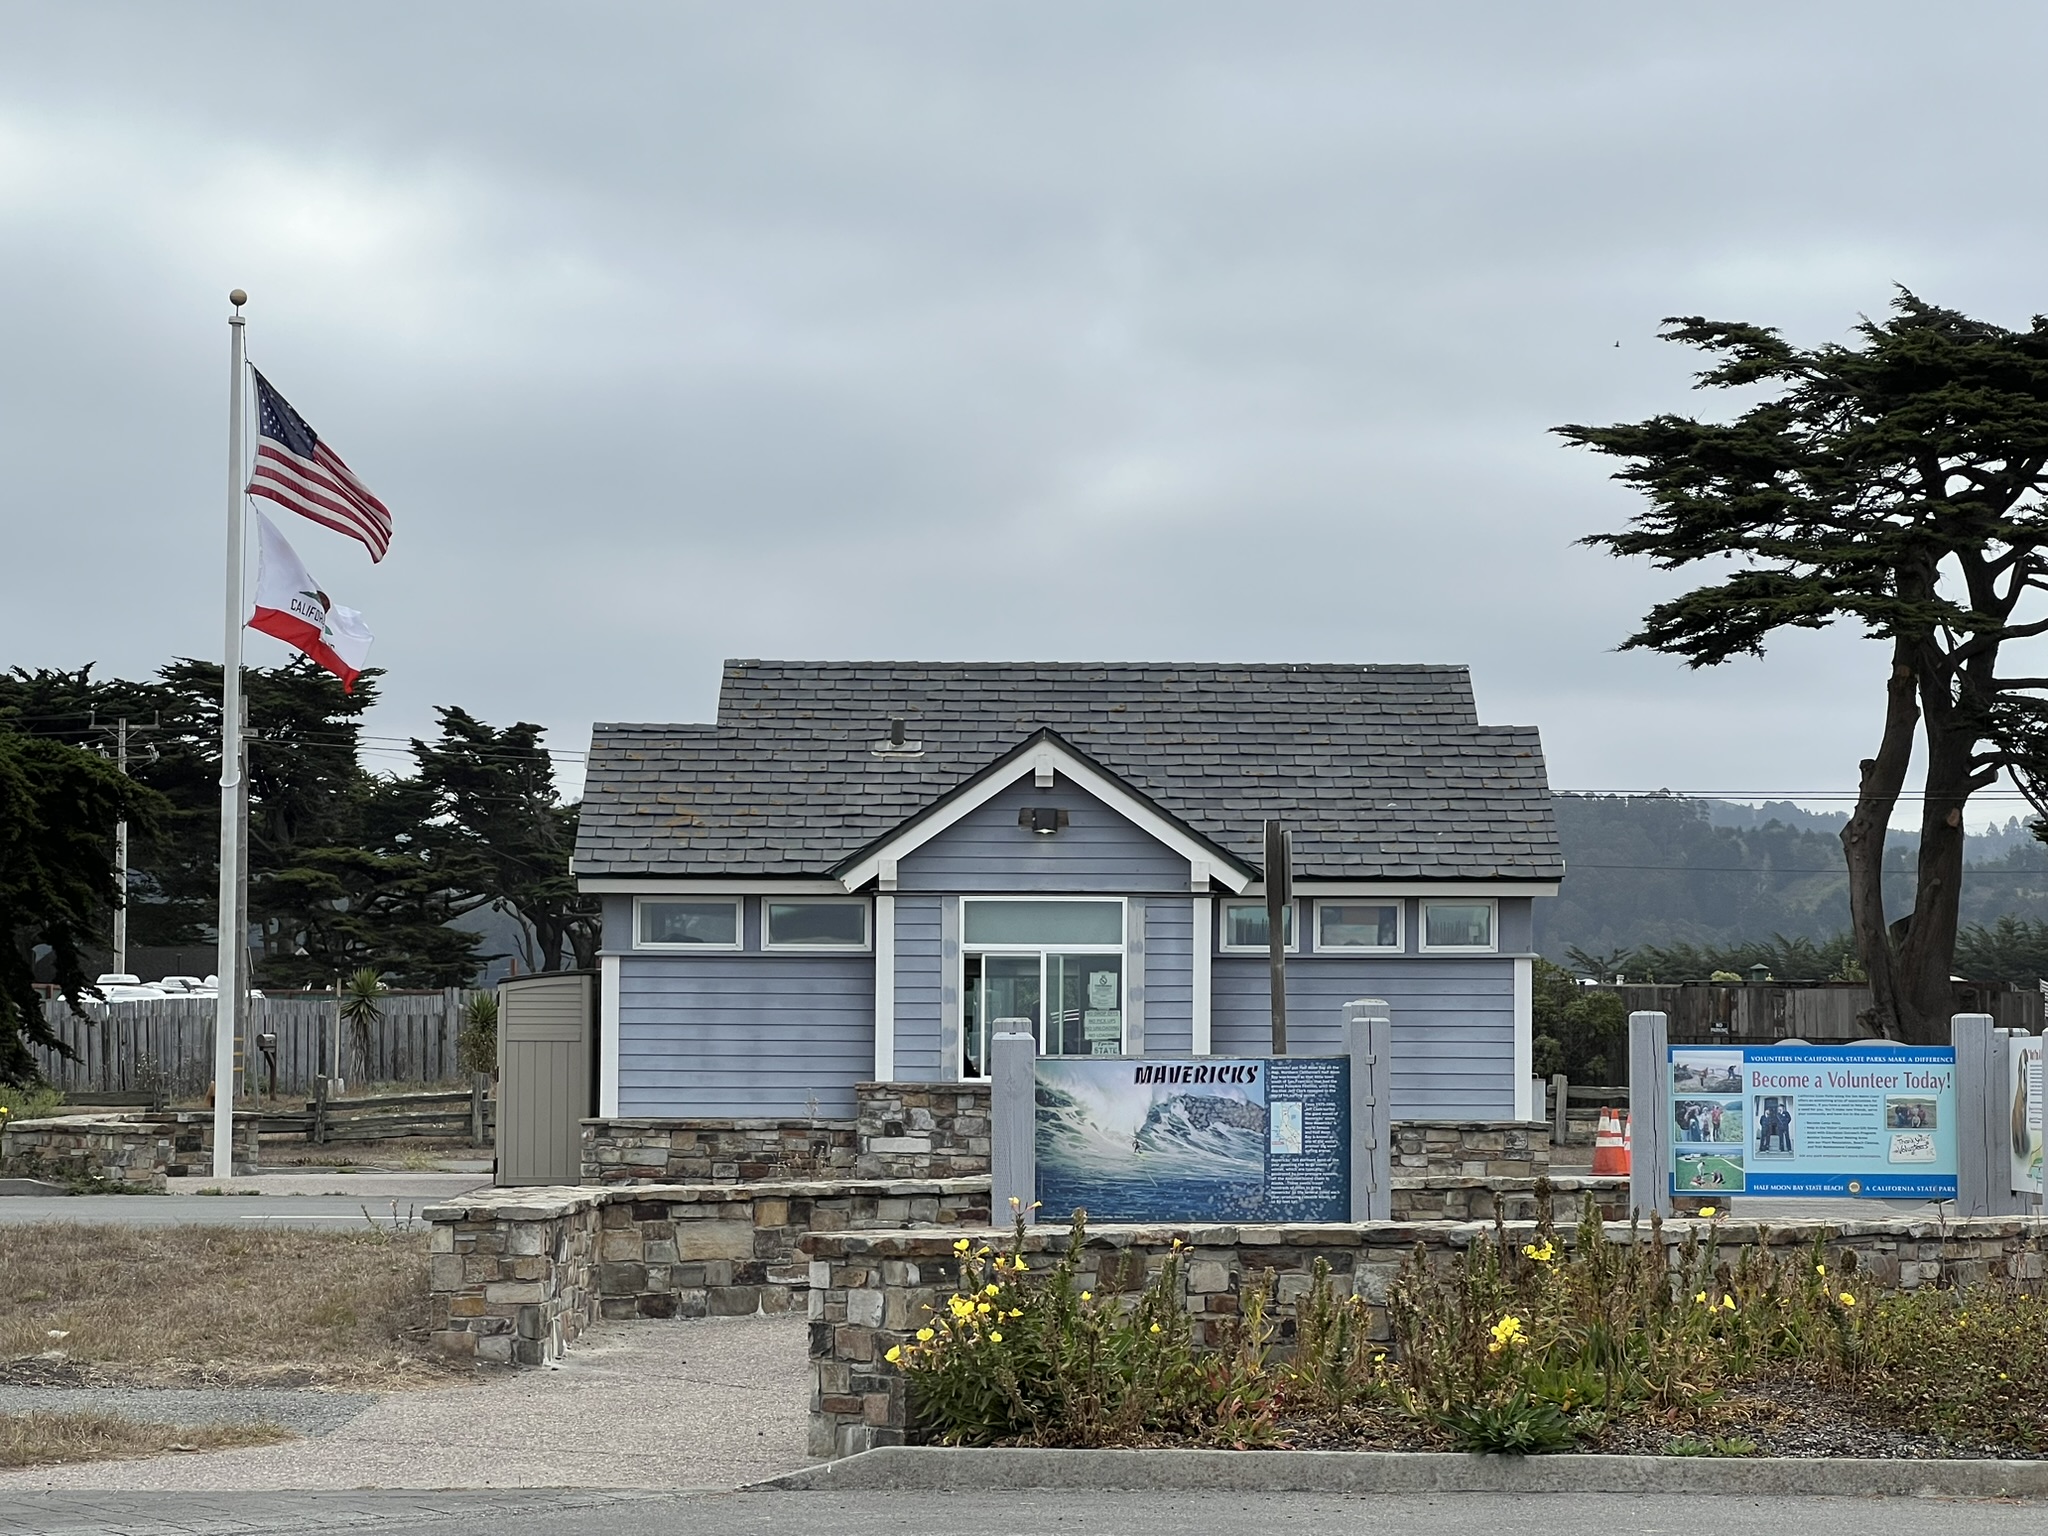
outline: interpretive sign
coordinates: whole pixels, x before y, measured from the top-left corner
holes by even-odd
[[[1848,1048],[1792,1046],[1747,1047],[1669,1046],[1673,1194],[1744,1193],[1754,1196],[1839,1196],[1873,1198],[1955,1198],[1958,1179],[1956,1061],[1954,1048],[1877,1045]]]
[[[2042,1190],[2043,1154],[2043,1051],[2048,1036],[2038,1038],[2016,1035],[2008,1037],[2008,1102],[2010,1106],[2011,1191],[2022,1194],[2036,1194]]]
[[[1063,1219],[1080,1207],[1095,1221],[1346,1221],[1351,1219],[1350,1057],[1239,1059],[1038,1058],[1035,1064],[1034,1148],[1038,1199],[1046,1219]]]

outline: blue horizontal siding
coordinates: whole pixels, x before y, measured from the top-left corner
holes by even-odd
[[[1191,970],[1193,943],[1192,900],[1184,895],[1181,899],[1155,898],[1146,902],[1144,928],[1145,1054],[1152,1056],[1183,1056],[1193,1053],[1192,978]]]
[[[873,964],[868,955],[810,956],[721,952],[691,955],[629,954],[621,958],[619,1010],[619,1114],[627,1116],[853,1116],[853,1086],[873,1073]]]
[[[1381,997],[1390,1004],[1394,1033],[1393,1114],[1396,1118],[1512,1118],[1515,1106],[1513,961],[1488,957],[1340,958],[1290,957],[1287,966],[1288,1030],[1290,1051],[1310,1055],[1342,1049],[1342,1005],[1360,997]],[[1261,960],[1229,957],[1215,959],[1212,975],[1212,1051],[1219,1055],[1264,1055],[1270,1050],[1270,1000],[1266,964]]]
[[[941,1006],[943,979],[941,952],[941,898],[934,896],[899,896],[896,901],[896,938],[895,1079],[903,1081],[936,1081],[941,1071]]]
[[[899,862],[898,890],[961,893],[1139,893],[1187,890],[1189,863],[1062,776],[1050,790],[1039,791],[1028,778],[1010,786]],[[1019,809],[1043,807],[1067,810],[1070,824],[1053,835],[1042,835],[1018,824]]]

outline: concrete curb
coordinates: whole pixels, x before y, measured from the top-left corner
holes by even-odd
[[[19,1177],[0,1177],[0,1196],[61,1196],[69,1193],[64,1186],[31,1178]]]
[[[963,1493],[1033,1489],[1362,1494],[1369,1493],[1686,1493],[1732,1495],[2048,1497],[2048,1461],[1661,1457],[1566,1454],[1526,1458],[1413,1452],[998,1449],[883,1447],[746,1486],[739,1491],[905,1491]]]

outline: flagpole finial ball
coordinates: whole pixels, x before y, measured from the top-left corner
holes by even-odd
[[[244,290],[237,288],[231,291],[228,297],[232,305],[239,308],[247,303],[248,297]]]

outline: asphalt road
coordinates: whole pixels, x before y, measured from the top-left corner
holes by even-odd
[[[2038,1536],[2048,1518],[2042,1503],[1905,1499],[1722,1498],[1687,1494],[1680,1488],[1667,1496],[1385,1495],[1354,1497],[1207,1494],[1011,1493],[981,1495],[779,1493],[775,1494],[457,1493],[16,1494],[0,1507],[0,1536],[295,1536],[374,1529],[378,1536],[557,1536],[572,1530],[619,1536],[899,1536],[906,1532],[945,1532],[949,1536],[1130,1536],[1159,1530],[1177,1536],[1246,1536],[1250,1532],[1368,1533],[1372,1536],[1586,1536],[1590,1533],[1741,1536]],[[1684,1468],[1673,1466],[1673,1484],[1683,1484]]]

